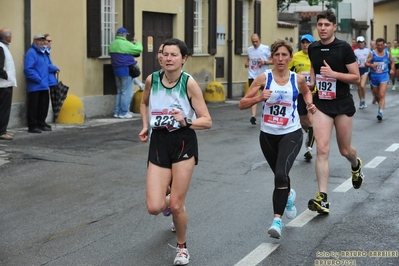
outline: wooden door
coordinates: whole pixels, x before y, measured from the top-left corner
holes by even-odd
[[[171,14],[160,13],[150,12],[143,12],[143,37],[142,41],[143,47],[142,58],[143,65],[141,66],[142,72],[142,79],[144,80],[153,72],[160,69],[157,58],[158,48],[164,40],[173,37],[173,15]]]

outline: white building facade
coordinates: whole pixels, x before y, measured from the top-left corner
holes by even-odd
[[[358,36],[363,35],[366,39],[368,45],[371,39],[373,39],[373,31],[372,31],[374,11],[374,0],[344,0],[332,8],[337,16],[338,29],[336,33],[336,37],[349,43]],[[316,39],[318,39],[317,33],[315,29],[316,17],[317,13],[327,9],[327,5],[335,1],[320,1],[319,5],[315,6],[310,6],[306,0],[297,3],[291,4],[288,9],[279,14],[286,20],[288,14],[296,14],[292,17],[298,17],[300,21],[299,34],[300,36],[310,29],[303,23],[306,19],[311,27],[312,32]]]

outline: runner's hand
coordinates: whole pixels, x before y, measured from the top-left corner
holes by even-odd
[[[334,76],[334,72],[331,68],[327,63],[325,60],[323,60],[324,64],[325,65],[320,68],[320,74],[324,77],[329,77],[333,78]]]

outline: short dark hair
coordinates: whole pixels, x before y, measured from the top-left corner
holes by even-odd
[[[377,38],[376,41],[376,43],[381,42],[385,43],[385,40],[382,38]]]
[[[186,57],[184,56],[188,55],[188,50],[187,46],[184,42],[179,39],[175,38],[170,38],[172,39],[169,39],[164,42],[162,50],[163,50],[165,46],[167,46],[176,45],[180,50],[182,57]]]
[[[334,24],[336,24],[336,16],[334,12],[330,9],[323,11],[318,14],[317,15],[317,21],[319,21],[319,19],[326,19]]]

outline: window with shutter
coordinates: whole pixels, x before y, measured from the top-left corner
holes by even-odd
[[[208,35],[208,54],[212,55],[216,54],[217,40],[217,0],[207,0],[208,6],[205,5],[206,0],[185,0],[185,42],[188,48],[189,55],[195,54],[200,55],[206,53],[204,41],[204,37]],[[206,8],[208,8],[208,16],[207,21],[203,14],[206,14]],[[207,32],[206,31],[206,24],[204,28],[204,21],[208,23]]]
[[[235,54],[240,55],[246,53],[248,46],[249,46],[250,30],[249,12],[250,8],[250,0],[236,0],[235,3],[235,43],[234,47],[235,51]]]
[[[123,3],[123,25],[131,35],[130,37],[133,38],[135,33],[134,16],[134,9],[135,1],[133,0],[124,0]]]
[[[90,58],[96,58],[101,56],[101,0],[87,0],[87,56]]]
[[[250,34],[250,18],[249,14],[250,6],[249,0],[243,0],[243,13],[242,24],[243,22],[242,31],[243,29],[242,36],[242,50],[245,54],[249,45]]]
[[[185,0],[185,40],[184,40],[188,48],[188,55],[192,55],[194,51],[194,40],[193,36],[194,30],[194,1],[192,0]]]
[[[203,0],[194,0],[194,50],[194,54],[203,54],[203,20],[204,22],[203,13]]]
[[[241,0],[235,0],[234,24],[234,53],[240,56],[243,52],[242,44],[243,40],[242,38],[243,26],[243,1]]]
[[[102,52],[101,57],[109,57],[109,44],[115,39],[115,35],[116,29],[115,31],[116,24],[115,1],[116,0],[102,0],[101,3],[101,37],[101,44]]]
[[[261,1],[255,1],[254,8],[254,33],[257,33],[260,37],[261,33]]]
[[[211,55],[215,55],[217,52],[217,4],[217,0],[209,0],[209,4],[208,29],[208,43],[209,41],[208,48],[208,53]]]
[[[105,58],[109,57],[109,53],[108,50],[110,42],[114,39],[115,35],[116,19],[115,4],[115,0],[87,0],[87,56],[90,58],[106,57]]]

